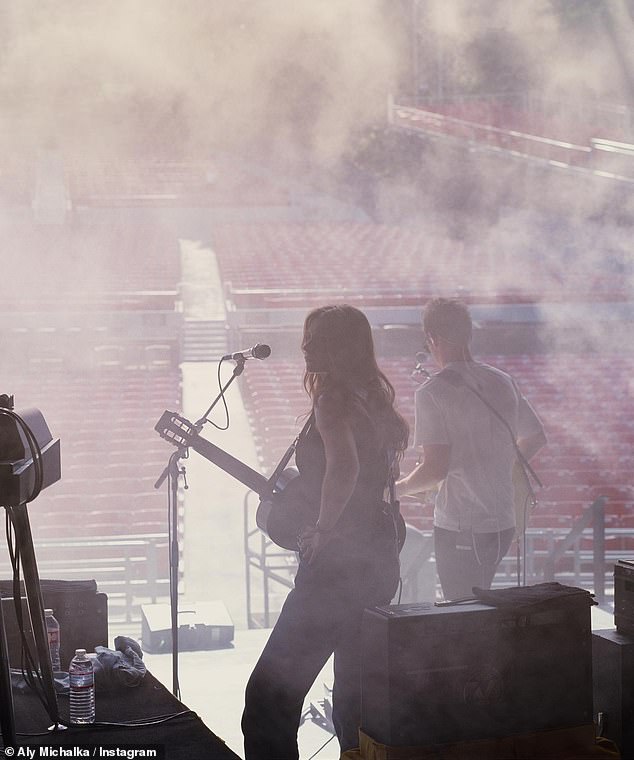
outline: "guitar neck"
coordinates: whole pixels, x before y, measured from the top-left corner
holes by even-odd
[[[199,436],[194,436],[190,442],[191,447],[206,459],[214,464],[239,481],[248,488],[254,491],[260,496],[265,492],[268,481],[263,475],[234,457],[209,441]]]

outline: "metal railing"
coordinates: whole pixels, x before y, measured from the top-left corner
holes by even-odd
[[[600,606],[607,606],[609,582],[613,580],[613,560],[634,556],[634,549],[608,552],[606,548],[605,507],[608,498],[600,495],[569,528],[528,529],[521,547],[523,556],[519,558],[511,551],[500,564],[494,583],[496,587],[514,585],[532,584],[559,579],[564,582],[591,590]],[[275,597],[281,602],[288,589],[292,588],[297,564],[296,553],[279,548],[268,539],[254,523],[254,513],[247,493],[244,502],[244,544],[246,571],[247,620],[249,627],[271,627],[280,609],[272,602]],[[431,547],[433,531],[414,529],[415,537],[422,547],[414,562],[402,562],[404,602],[421,601],[434,595],[440,599],[441,593],[435,574],[435,561]],[[252,576],[254,569],[262,574],[259,595],[262,607],[261,612],[254,609],[255,588]],[[615,538],[634,537],[634,528],[613,530],[609,535]],[[571,569],[560,567],[568,559]],[[417,595],[423,594],[419,600],[411,597]],[[583,546],[590,541],[591,547]]]
[[[592,151],[591,147],[574,143],[470,121],[432,111],[428,111],[395,104],[390,114],[390,123],[397,126],[433,132],[473,142],[496,147],[519,154],[572,164],[585,164]]]
[[[397,104],[390,102],[388,106],[388,121],[392,126],[406,130],[422,132],[451,140],[467,141],[472,147],[472,151],[478,149],[489,151],[503,152],[510,157],[536,162],[555,168],[571,170],[599,177],[630,183],[634,183],[634,177],[628,170],[626,175],[608,170],[601,170],[593,165],[597,156],[596,146],[581,145],[566,141],[480,123],[406,105]]]
[[[90,538],[35,540],[39,577],[64,580],[95,579],[99,592],[105,592],[108,598],[108,618],[111,623],[139,624],[141,620],[141,605],[167,601],[169,594],[169,578],[166,561],[168,545],[167,534],[145,534],[125,536],[106,536]],[[8,556],[1,556],[0,561],[0,577],[9,579],[13,576]]]
[[[269,628],[274,624],[279,609],[272,610],[271,597],[272,597],[271,582],[281,586],[284,592],[292,587],[297,561],[295,553],[278,547],[255,524],[254,510],[251,505],[255,494],[250,490],[245,496],[243,505],[244,523],[244,541],[247,624],[249,628]],[[262,611],[257,613],[254,609],[253,599],[255,592],[252,577],[253,569],[262,573],[261,597]]]
[[[595,597],[600,605],[605,603],[606,582],[605,517],[605,504],[608,497],[600,496],[592,504],[574,523],[568,534],[557,542],[544,563],[543,577],[545,581],[555,580],[557,564],[572,547],[575,553],[575,575],[580,574],[581,567],[580,558],[580,540],[587,529],[592,528],[592,545],[593,585]]]

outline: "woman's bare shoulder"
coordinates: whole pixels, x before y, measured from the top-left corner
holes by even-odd
[[[315,404],[315,412],[317,423],[319,427],[337,427],[347,423],[347,419],[349,411],[344,394],[337,390],[329,390],[319,396]]]

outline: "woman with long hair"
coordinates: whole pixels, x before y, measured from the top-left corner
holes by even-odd
[[[342,752],[358,746],[360,715],[360,635],[363,609],[391,602],[399,580],[397,524],[384,499],[387,483],[408,443],[408,425],[394,407],[394,389],[377,365],[370,325],[364,313],[349,305],[319,307],[308,314],[304,326],[302,345],[306,368],[303,382],[312,403],[308,424],[297,443],[296,460],[303,491],[317,504],[315,520],[303,528],[298,539],[300,561],[293,588],[289,593],[276,624],[248,682],[242,723],[246,760],[291,760],[298,757],[297,736],[304,699],[318,674],[334,652],[333,720]]]

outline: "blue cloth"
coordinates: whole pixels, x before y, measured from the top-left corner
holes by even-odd
[[[120,636],[115,638],[115,651],[99,645],[94,648],[97,656],[93,662],[95,675],[95,681],[97,688],[114,689],[121,687],[134,687],[139,685],[143,679],[147,671],[146,667],[142,660],[142,650],[138,643],[133,639],[126,637]]]

